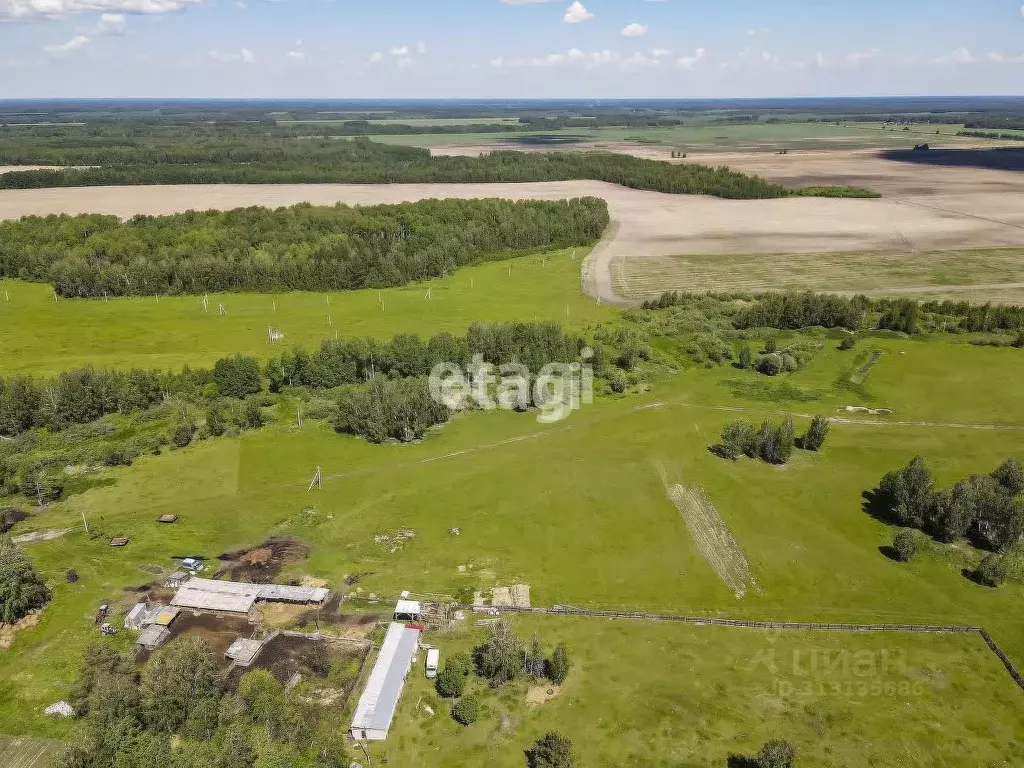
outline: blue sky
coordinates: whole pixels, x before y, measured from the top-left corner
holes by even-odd
[[[549,0],[0,0],[0,98],[35,97],[467,97],[512,97],[645,98],[881,95],[1024,94],[1024,7],[1019,0]]]

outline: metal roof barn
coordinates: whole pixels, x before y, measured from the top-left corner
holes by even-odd
[[[386,738],[407,676],[412,664],[412,660],[418,646],[420,634],[419,628],[398,623],[390,623],[373,668],[358,702],[351,727],[351,737],[361,740],[382,740]]]
[[[326,588],[299,587],[287,585],[240,583],[198,578],[192,578],[180,587],[171,601],[172,606],[205,610],[241,613],[247,613],[257,600],[303,603],[322,603],[330,595]]]

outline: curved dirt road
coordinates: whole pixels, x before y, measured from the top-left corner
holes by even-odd
[[[585,293],[606,302],[627,303],[613,292],[611,267],[613,260],[633,257],[696,254],[760,254],[890,250],[929,250],[1024,245],[1024,211],[1020,195],[989,191],[868,200],[804,198],[732,201],[704,196],[671,195],[629,189],[593,180],[512,184],[405,184],[383,185],[308,184],[286,185],[184,185],[0,190],[0,219],[63,213],[105,213],[126,217],[137,214],[164,214],[194,209],[223,209],[248,206],[282,206],[302,202],[364,204],[396,203],[431,198],[459,198],[558,199],[593,195],[608,200],[613,225],[584,262],[581,280]]]

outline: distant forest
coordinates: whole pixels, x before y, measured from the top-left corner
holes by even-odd
[[[532,153],[501,151],[477,157],[433,157],[427,149],[385,145],[362,138],[282,137],[278,127],[268,127],[266,136],[258,133],[258,126],[216,132],[201,126],[156,129],[133,136],[116,136],[108,130],[83,133],[78,129],[61,126],[37,129],[31,133],[0,130],[0,164],[30,164],[95,167],[11,172],[0,175],[0,188],[27,188],[148,184],[264,183],[474,183],[591,180],[608,182],[632,188],[675,194],[704,194],[733,199],[777,198],[796,195],[874,197],[868,190],[841,187],[794,190],[722,167],[714,168],[697,164],[675,164],[604,152]]]
[[[298,205],[274,210],[256,207],[224,211],[189,212],[160,217],[138,216],[123,222],[114,216],[94,215],[31,217],[0,223],[0,276],[52,283],[60,296],[77,297],[283,290],[339,290],[388,287],[442,275],[467,264],[539,249],[588,245],[599,239],[609,220],[606,202],[595,197],[564,201],[446,200],[366,207]]]

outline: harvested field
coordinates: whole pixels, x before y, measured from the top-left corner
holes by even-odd
[[[888,295],[895,294],[936,299],[946,298],[1024,302],[1024,248],[950,251],[915,251],[899,250],[856,252],[851,253],[702,255],[616,257],[612,264],[612,283],[615,293],[628,299],[639,300],[656,296],[667,290],[690,291],[753,292],[769,289]]]
[[[586,292],[608,301],[616,301],[611,268],[614,260],[652,259],[682,255],[816,254],[938,252],[970,248],[1008,248],[1024,246],[1024,174],[995,170],[922,166],[883,159],[874,152],[835,152],[792,152],[786,155],[759,153],[710,153],[691,157],[692,162],[719,163],[792,185],[857,184],[879,191],[887,197],[873,200],[805,198],[733,201],[700,196],[677,196],[629,189],[601,182],[585,181],[512,184],[276,185],[198,185],[0,190],[0,219],[35,214],[95,212],[123,216],[258,205],[279,206],[307,201],[316,204],[381,204],[432,198],[558,199],[590,195],[608,200],[613,225],[584,266]],[[659,284],[656,278],[632,290],[631,298],[673,288]]]
[[[719,577],[734,593],[738,599],[745,595],[748,587],[758,588],[743,550],[701,488],[674,484],[667,488],[668,497],[679,511],[696,546],[704,558]]]
[[[221,562],[219,572],[226,572],[232,581],[262,584],[271,583],[285,566],[303,559],[309,554],[309,547],[293,539],[285,537],[273,537],[257,547],[222,554],[218,558]]]

